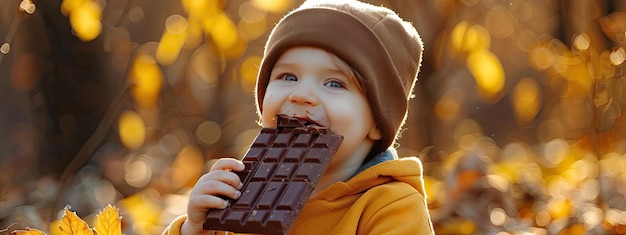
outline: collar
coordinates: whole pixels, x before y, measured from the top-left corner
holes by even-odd
[[[369,161],[361,166],[350,178],[354,177],[355,176],[369,168],[373,166],[386,161],[398,159],[397,155],[397,151],[393,148],[388,148],[388,149],[380,153],[374,157]]]

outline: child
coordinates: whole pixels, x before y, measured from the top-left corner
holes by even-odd
[[[344,140],[324,175],[290,231],[291,234],[432,234],[433,230],[426,204],[421,162],[415,157],[399,158],[393,146],[397,135],[406,118],[409,100],[420,67],[423,45],[416,29],[389,9],[351,0],[325,0],[321,1],[308,1],[287,15],[276,25],[268,39],[258,77],[256,91],[257,105],[263,127],[276,127],[276,114],[286,114],[327,127],[334,133],[343,136]],[[186,215],[177,217],[163,234],[208,234],[202,229],[208,210],[227,207],[228,202],[219,196],[237,199],[240,195],[241,181],[234,172],[244,170],[243,164],[236,159],[224,158],[217,161],[208,173],[201,177],[191,192]]]

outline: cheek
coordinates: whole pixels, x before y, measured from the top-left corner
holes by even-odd
[[[333,110],[329,110],[329,115],[333,124],[333,127],[336,127],[336,131],[344,133],[347,135],[354,136],[359,138],[366,135],[368,131],[373,125],[373,118],[371,112],[367,103],[359,99],[357,99],[350,102],[346,102],[345,105],[339,106],[335,106]]]
[[[280,107],[280,102],[277,100],[278,98],[270,92],[267,92],[263,100],[263,108],[262,112],[261,117],[262,126],[272,128],[276,127],[276,117],[275,115],[279,113]]]

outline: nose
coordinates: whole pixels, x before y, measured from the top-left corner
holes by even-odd
[[[305,105],[315,106],[319,104],[319,98],[314,88],[311,84],[305,83],[301,83],[297,85],[297,86],[289,95],[289,99],[291,103]]]

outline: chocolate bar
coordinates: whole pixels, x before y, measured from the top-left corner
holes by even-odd
[[[243,184],[242,195],[237,200],[233,200],[228,207],[224,209],[210,210],[203,226],[205,230],[227,231],[240,233],[275,234],[287,234],[291,227],[330,163],[332,158],[342,142],[344,137],[331,133],[328,129],[287,115],[279,114],[277,118],[277,128],[263,128],[242,160],[245,166],[245,171],[237,172]]]

